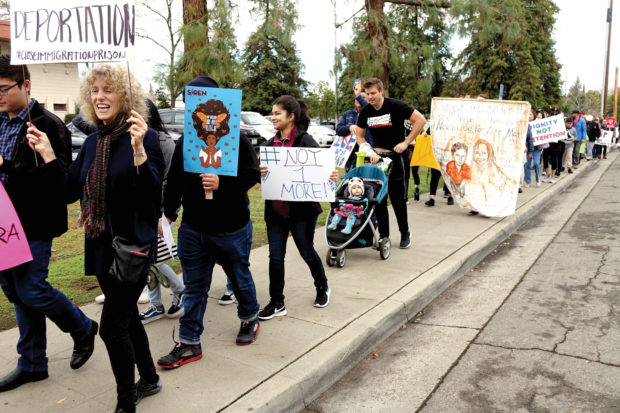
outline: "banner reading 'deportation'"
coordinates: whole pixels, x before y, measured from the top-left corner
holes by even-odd
[[[515,212],[520,177],[523,169],[525,142],[530,103],[511,101],[434,98],[432,102],[431,115],[431,137],[434,154],[441,171],[443,178],[459,206],[476,211],[484,215],[499,217],[510,215]]]
[[[127,61],[131,56],[135,43],[135,29],[136,25],[135,0],[26,0],[10,0],[11,64],[35,64],[73,62]]]

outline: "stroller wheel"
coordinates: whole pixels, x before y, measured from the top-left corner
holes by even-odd
[[[327,251],[326,260],[326,264],[331,267],[332,267],[336,264],[337,252],[338,251],[330,249]]]
[[[343,248],[343,250],[338,251],[337,256],[336,263],[339,268],[345,267],[344,266],[346,262],[346,252]]]
[[[386,237],[386,238],[381,239],[379,245],[379,250],[381,259],[385,260],[389,258],[391,250],[391,244],[390,239]]]

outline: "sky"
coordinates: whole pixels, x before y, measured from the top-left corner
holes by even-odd
[[[573,84],[578,77],[588,90],[601,90],[603,82],[607,33],[606,14],[610,0],[592,0],[585,2],[574,0],[556,0],[559,10],[553,34],[556,45],[556,56],[562,65],[561,74],[566,90]],[[352,25],[352,19],[336,31],[334,29],[334,9],[332,0],[298,0],[298,14],[301,27],[294,37],[299,54],[305,66],[304,78],[313,83],[323,80],[328,82],[333,88],[334,78],[329,75],[333,65],[333,52],[335,45],[349,42]],[[140,80],[145,84],[149,84],[156,63],[165,60],[165,55],[148,39],[137,39],[138,56],[132,66],[139,74]],[[243,45],[258,23],[250,13],[252,5],[248,0],[233,1],[237,4],[238,20],[235,27],[239,50],[243,50]],[[611,89],[614,83],[615,69],[620,63],[620,23],[612,31],[609,83]],[[337,22],[342,23],[364,6],[364,0],[336,0]],[[145,13],[143,18],[139,20],[138,29],[152,36],[158,36],[160,40],[165,40],[163,23],[154,20],[151,14]],[[456,54],[467,43],[465,39],[454,38],[451,44],[452,53]],[[176,17],[180,19],[182,0],[175,0]],[[619,8],[617,4],[614,13],[614,19],[620,19]],[[163,4],[163,0],[149,0],[150,5]]]

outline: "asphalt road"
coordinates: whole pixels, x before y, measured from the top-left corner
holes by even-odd
[[[616,162],[602,176],[596,172],[602,164],[596,165],[488,256],[426,308],[415,321],[405,325],[330,389],[306,408],[305,412],[566,412],[620,412],[620,241],[618,229],[620,222],[620,162]]]

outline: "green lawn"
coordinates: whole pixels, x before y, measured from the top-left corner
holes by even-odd
[[[95,277],[83,276],[83,246],[84,240],[83,229],[79,227],[77,222],[79,214],[79,202],[69,206],[69,231],[62,236],[54,240],[52,256],[49,271],[49,280],[52,285],[67,295],[71,301],[78,305],[82,305],[93,301],[95,297],[101,293]],[[253,248],[259,247],[267,243],[265,225],[263,218],[264,202],[261,197],[260,189],[258,186],[249,191],[251,210],[251,216],[254,231],[253,240]],[[16,326],[13,306],[2,293],[0,297],[0,331]],[[428,192],[430,177],[426,168],[421,167],[419,172],[421,180],[420,193]],[[319,218],[319,225],[323,227],[329,204],[324,202],[323,207],[324,211]],[[170,265],[175,271],[180,272],[179,260],[174,260]],[[409,197],[413,197],[414,188],[413,181],[410,180]],[[440,187],[444,184],[440,181]]]

